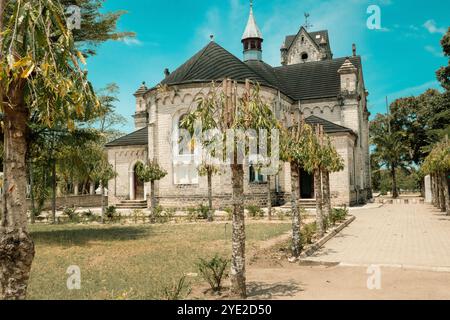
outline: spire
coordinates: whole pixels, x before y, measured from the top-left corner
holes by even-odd
[[[242,37],[242,41],[244,48],[244,61],[255,60],[262,60],[262,47],[263,37],[261,32],[256,22],[253,11],[253,2],[254,1],[250,0],[250,12],[248,22]]]
[[[258,26],[254,17],[253,8],[253,1],[251,0],[250,3],[250,12],[249,17],[246,28],[242,37],[242,40],[253,38],[263,39],[262,34]]]

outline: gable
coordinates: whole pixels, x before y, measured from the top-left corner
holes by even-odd
[[[301,63],[307,61],[317,61],[321,60],[322,53],[317,43],[305,29],[301,28],[299,32],[292,41],[288,47],[287,58],[287,64],[296,64]],[[307,60],[303,59],[306,54]]]

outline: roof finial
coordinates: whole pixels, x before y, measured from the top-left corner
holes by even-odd
[[[310,14],[306,12],[304,14],[305,18],[305,22],[303,26],[306,30],[308,30],[313,27],[313,25],[309,23],[309,20]]]
[[[252,10],[253,6],[253,0],[250,0],[250,7]]]
[[[210,38],[211,42],[215,41],[214,40],[214,35],[212,34],[211,33]]]

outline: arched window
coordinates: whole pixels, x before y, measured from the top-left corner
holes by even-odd
[[[186,115],[182,115],[184,116],[181,116],[178,122],[178,154],[181,155],[190,155],[194,154],[195,148],[195,140],[191,136],[187,130],[182,127],[182,123],[183,121],[186,117]]]
[[[252,163],[251,165],[250,163],[249,170],[249,182],[252,183],[262,183],[265,181],[264,177],[260,172],[260,170],[257,170]]]

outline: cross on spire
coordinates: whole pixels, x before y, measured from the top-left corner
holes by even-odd
[[[309,21],[310,14],[306,12],[304,14],[305,18],[305,22],[303,26],[304,26],[305,29],[308,30],[313,27],[312,23],[311,25]]]

